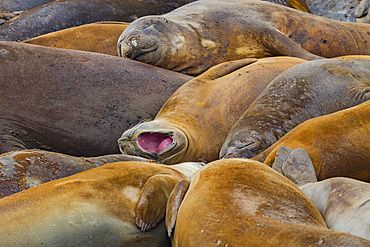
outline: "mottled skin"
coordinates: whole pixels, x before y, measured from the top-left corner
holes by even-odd
[[[119,153],[117,142],[122,133],[122,129],[127,129],[145,119],[154,118],[162,106],[175,90],[192,77],[122,58],[102,54],[63,49],[51,48],[13,42],[0,42],[0,83],[2,87],[0,91],[0,153],[16,150],[38,148],[59,152],[76,156],[96,156],[108,154]]]
[[[324,116],[308,120],[301,124],[285,135],[270,147],[252,159],[262,161],[267,165],[272,166],[276,156],[277,151],[283,146],[287,146],[291,149],[302,148],[309,154],[314,166],[318,180],[321,180],[332,177],[349,177],[370,182],[370,135],[369,131],[370,127],[370,101],[366,101],[360,105]]]
[[[329,229],[348,233],[370,240],[370,184],[349,178],[337,177],[324,180],[324,181],[313,183],[308,183],[299,187],[309,198],[320,212],[324,219]]]
[[[155,0],[151,1],[131,0],[57,0],[25,12],[16,18],[0,26],[0,40],[7,41],[21,41],[32,38],[37,36],[67,28],[89,23],[101,21],[118,21],[131,22],[139,17],[152,14],[164,14],[180,6],[191,2],[191,0]]]
[[[161,222],[164,216],[168,196],[177,182],[190,176],[197,170],[201,168],[202,164],[194,163],[178,164],[171,167],[152,163],[133,161],[127,161],[108,164],[64,178],[52,181],[1,199],[0,204],[0,239],[3,246],[126,246],[170,246],[165,227]]]
[[[311,60],[317,59],[320,57],[334,57],[344,55],[370,54],[370,26],[365,24],[343,22],[332,20],[269,2],[252,0],[201,0],[181,7],[164,15],[143,17],[131,23],[122,34],[118,43],[118,48],[121,56],[188,74],[199,74],[216,64],[227,61],[251,57],[260,58],[269,56],[286,55]]]
[[[358,6],[357,7],[355,11],[356,20],[357,22],[370,23],[370,0],[362,0]]]
[[[116,45],[118,39],[122,32],[130,23],[118,22],[96,22],[98,23],[87,24],[76,27],[69,28],[46,34],[24,41],[22,42],[25,43],[45,46],[48,47],[70,49],[78,50],[101,53],[116,56],[118,55]]]
[[[269,147],[274,143],[299,124],[309,119],[325,115],[357,105],[370,99],[370,59],[342,58],[324,59],[306,62],[289,69],[274,79],[271,83],[264,91],[243,114],[231,129],[222,147],[220,154],[221,158],[239,157],[250,158],[255,156]]]
[[[186,83],[175,92],[163,106],[154,120],[141,123],[125,132],[119,140],[120,149],[122,153],[150,158],[166,164],[172,164],[180,162],[201,160],[208,162],[217,159],[221,146],[233,124],[245,110],[268,85],[274,78],[287,69],[291,67],[306,61],[302,59],[287,57],[276,57],[272,58],[238,60],[217,65],[198,77]],[[166,137],[172,139],[165,149],[152,151],[144,148],[150,145],[158,148]],[[149,139],[154,133],[163,137],[158,140]],[[146,146],[140,145],[138,138],[145,138]]]
[[[271,168],[261,163],[246,159],[229,159],[215,161],[208,164],[194,175],[188,188],[185,180],[176,185],[168,200],[166,215],[166,227],[171,237],[172,246],[306,246],[369,246],[370,241],[345,233],[337,232],[326,228],[325,222],[316,208],[299,188],[286,178]]]
[[[109,163],[121,161],[132,161],[153,162],[153,161],[135,156],[124,155],[120,154],[114,154],[95,157],[76,157],[58,153],[34,149],[32,150],[26,150],[10,152],[0,155],[0,198],[37,186],[43,183],[62,178]]]
[[[0,3],[0,11],[23,11],[28,10],[53,1],[54,0],[1,0]]]

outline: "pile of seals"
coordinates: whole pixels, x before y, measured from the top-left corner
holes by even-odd
[[[329,2],[298,0],[167,0],[163,1],[93,0],[59,0],[53,1],[5,0],[0,3],[0,11],[26,11],[0,26],[0,82],[3,86],[0,95],[0,244],[6,246],[328,246],[370,246],[370,51],[370,0],[337,1],[344,12],[334,11]],[[332,19],[325,18],[333,12]]]

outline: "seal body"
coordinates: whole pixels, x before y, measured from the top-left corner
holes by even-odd
[[[136,155],[156,160],[162,163],[169,164],[188,161],[196,161],[200,160],[209,162],[218,158],[218,154],[222,144],[233,124],[245,110],[276,76],[291,67],[306,61],[302,59],[287,57],[274,57],[255,60],[248,59],[224,63],[216,66],[198,77],[186,83],[177,90],[163,106],[154,120],[141,123],[123,133],[122,137],[118,140],[121,152],[125,154]]]
[[[190,185],[185,194],[176,214],[172,213],[171,206],[178,204],[178,195],[183,192],[181,182],[175,188],[170,196],[166,213],[166,226],[170,233],[172,246],[317,246],[345,246],[349,245],[362,246],[368,246],[369,241],[346,233],[337,232],[326,228],[325,222],[316,208],[299,188],[286,178],[271,168],[259,162],[246,159],[227,159],[212,162],[196,173],[192,179]]]
[[[370,54],[370,27],[365,24],[341,22],[314,15],[265,1],[241,0],[222,1],[206,0],[201,0],[178,8],[164,15],[143,17],[133,22],[129,26],[122,34],[119,40],[118,45],[121,56],[188,74],[199,74],[214,65],[222,62],[250,57],[260,58],[268,56],[286,55],[311,60],[321,57],[333,57],[345,55]]]
[[[231,129],[223,145],[219,156],[225,158],[236,157],[243,157],[250,158],[255,156],[266,149],[299,124],[309,119],[325,115],[357,105],[370,99],[369,89],[370,89],[370,59],[338,58],[336,59],[325,59],[303,63],[287,70],[283,73],[274,79],[266,89],[240,117]]]
[[[176,73],[126,59],[96,53],[44,47],[13,42],[0,42],[0,58],[2,62],[0,69],[2,90],[0,92],[0,153],[22,149],[30,149],[34,148],[55,151],[76,156],[95,156],[118,153],[117,140],[122,133],[122,129],[127,129],[144,119],[153,118],[173,92],[192,77]]]
[[[144,1],[136,0],[132,1],[128,0],[57,0],[30,10],[23,13],[16,18],[0,26],[0,40],[5,41],[21,41],[32,38],[37,36],[67,28],[89,23],[101,21],[118,21],[131,22],[139,17],[151,14],[164,14],[184,4],[191,2],[190,0],[164,0]]]
[[[115,154],[93,157],[76,157],[58,153],[41,150],[21,150],[7,153],[0,155],[0,198],[34,187],[46,182],[65,177],[87,170],[109,163],[121,161],[133,161],[152,162],[149,160],[134,156]]]
[[[96,22],[98,23],[93,23],[65,29],[58,31],[46,34],[24,41],[22,42],[25,43],[39,45],[56,48],[72,49],[106,54],[116,56],[118,55],[116,45],[118,39],[122,32],[130,23],[118,22]]]
[[[0,11],[23,11],[28,10],[53,1],[54,0],[2,0],[0,3]]]
[[[52,181],[4,198],[0,200],[0,218],[3,223],[0,227],[1,244],[5,246],[98,246],[166,246],[170,245],[163,223],[159,224],[163,219],[168,196],[178,181],[189,176],[202,166],[196,163],[176,165],[171,167],[143,162],[126,161],[109,164],[73,175],[69,177]],[[138,228],[137,223],[145,227]],[[154,229],[143,233],[150,228]]]
[[[277,151],[283,146],[289,147],[290,149],[303,148],[309,155],[313,163],[318,180],[321,180],[332,177],[349,177],[370,182],[370,144],[369,142],[370,136],[368,131],[370,127],[370,101],[366,101],[360,105],[324,116],[311,119],[299,125],[280,139],[269,148],[253,158],[266,164],[272,166],[275,159]]]
[[[303,192],[307,195],[321,213],[328,227],[329,228],[338,231],[345,232],[370,240],[370,185],[368,183],[348,178],[339,177],[335,178],[331,178],[317,183],[308,183],[300,187]]]

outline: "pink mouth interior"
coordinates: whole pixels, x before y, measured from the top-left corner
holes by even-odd
[[[155,153],[157,153],[165,149],[170,146],[173,142],[173,138],[171,135],[157,134],[141,134],[137,139],[138,143],[140,147],[148,152]]]

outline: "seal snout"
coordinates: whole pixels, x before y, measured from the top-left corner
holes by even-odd
[[[138,136],[137,141],[139,146],[145,151],[152,153],[158,153],[174,145],[174,143],[173,134],[168,134],[148,133],[143,133]]]
[[[150,38],[146,36],[138,35],[131,35],[127,37],[124,37],[120,40],[118,44],[118,48],[120,56],[134,60],[138,58],[140,56],[155,50],[158,48],[158,44],[155,38]]]

